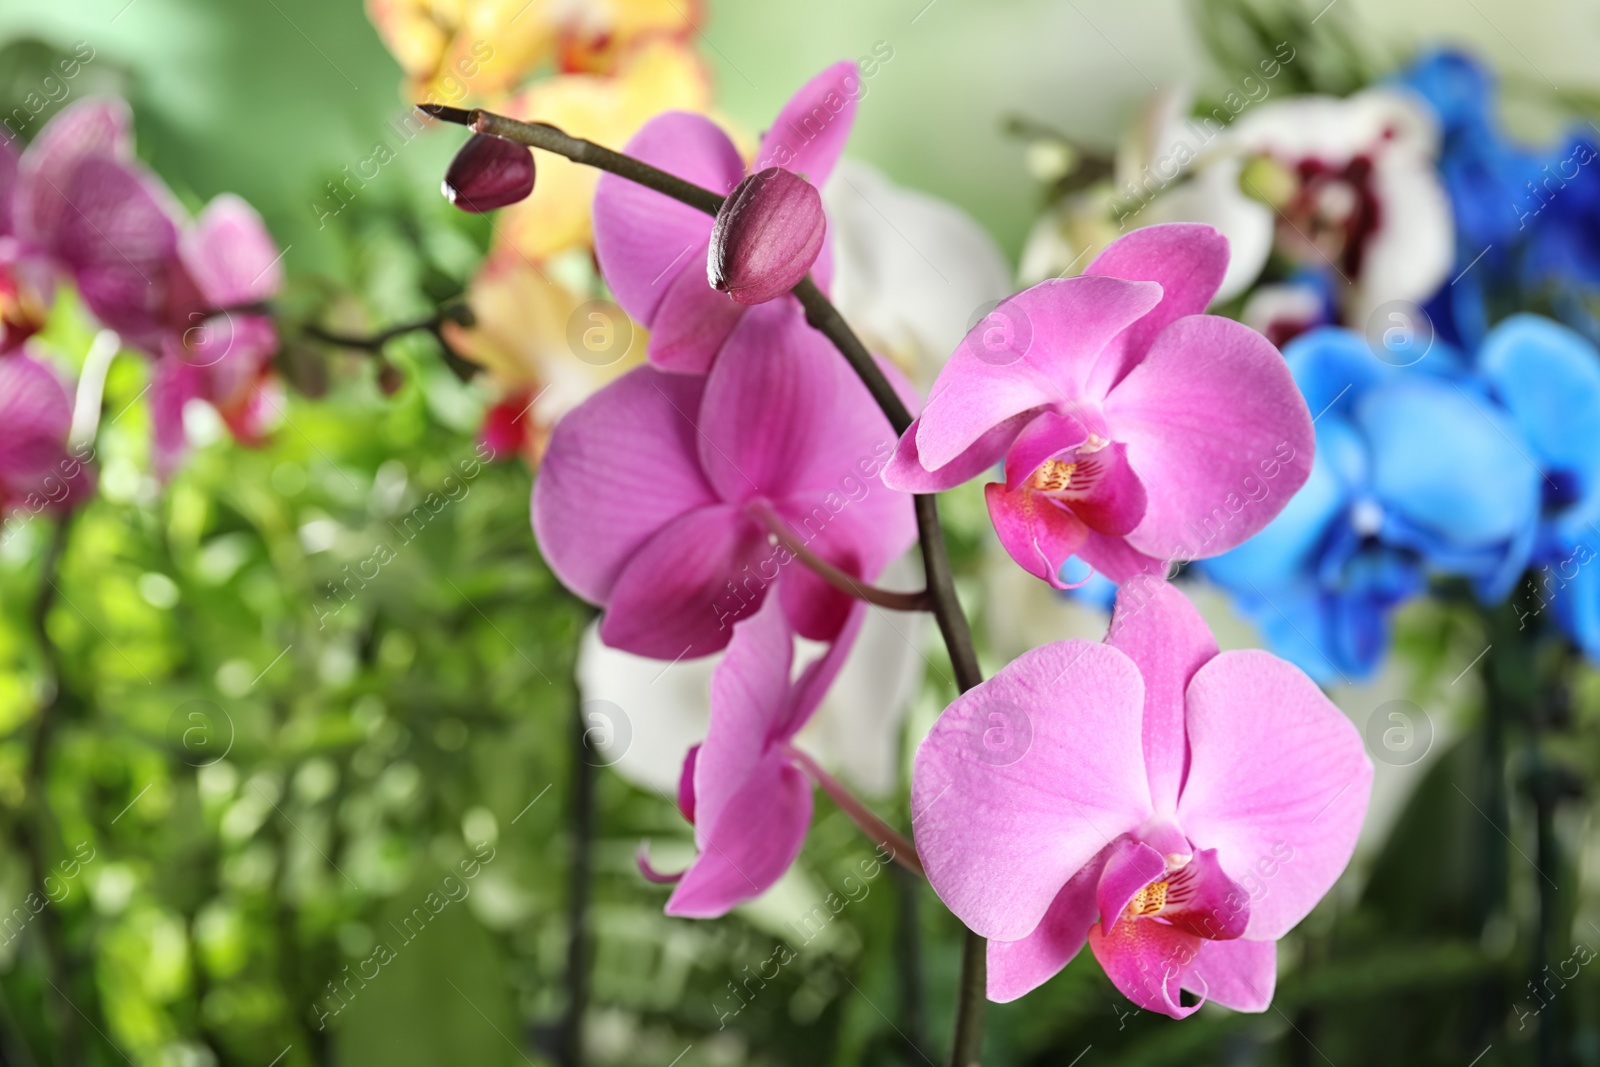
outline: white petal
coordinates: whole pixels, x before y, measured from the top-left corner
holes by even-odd
[[[1360,330],[1373,309],[1389,300],[1423,301],[1433,294],[1448,276],[1454,257],[1454,230],[1448,197],[1436,176],[1429,158],[1398,152],[1381,157],[1372,179],[1382,208],[1379,224],[1367,247],[1357,288],[1348,316],[1348,324]]]
[[[1265,266],[1273,245],[1275,221],[1272,209],[1243,193],[1240,187],[1241,161],[1234,158],[1219,158],[1197,171],[1193,178],[1160,195],[1130,219],[1137,226],[1171,222],[1196,222],[1213,226],[1229,240],[1230,263],[1214,301],[1223,302],[1233,298],[1253,284]]]
[[[924,389],[965,335],[979,308],[1013,293],[1012,274],[996,243],[976,222],[951,203],[890,182],[881,172],[859,161],[844,159],[821,190],[829,219],[835,263],[833,301],[873,349],[897,361]]]
[[[704,739],[709,719],[710,677],[721,656],[669,663],[633,655],[607,646],[599,639],[597,624],[587,627],[580,645],[576,674],[583,701],[606,700],[621,709],[631,730],[631,740],[612,766],[621,776],[636,786],[655,791],[674,803],[683,762],[690,748]]]

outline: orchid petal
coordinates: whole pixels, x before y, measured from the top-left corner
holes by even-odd
[[[731,637],[731,625],[764,599],[765,587],[753,590],[734,584],[748,566],[753,571],[770,549],[763,534],[738,509],[726,505],[700,508],[672,520],[635,550],[615,578],[601,623],[601,638],[611,646],[640,655],[673,661],[706,655],[724,648]]]
[[[1523,453],[1520,432],[1498,405],[1441,382],[1415,379],[1372,392],[1359,399],[1356,415],[1370,448],[1373,492],[1390,508],[1454,546],[1479,546],[1512,538],[1539,510],[1541,474]]]
[[[144,345],[162,329],[169,304],[169,274],[178,246],[178,230],[168,210],[147,176],[130,166],[102,156],[80,161],[67,188],[71,208],[61,216],[55,232],[58,254],[71,270],[86,304],[102,323]]]
[[[1196,958],[1189,966],[1182,980],[1182,987],[1224,1006],[1240,1012],[1263,1012],[1269,1006],[1275,989],[1276,969],[1276,942],[1271,940],[1255,941],[1241,938],[1233,940],[1202,940]]]
[[[670,521],[716,500],[699,467],[694,419],[700,406],[701,380],[639,367],[601,390],[557,424],[533,491],[533,525],[539,544],[552,569],[567,587],[595,604],[607,601],[619,574],[650,537]]]
[[[1108,345],[1094,371],[1097,395],[1105,395],[1142,359],[1160,332],[1179,318],[1204,312],[1220,287],[1229,263],[1229,240],[1211,226],[1194,223],[1170,223],[1139,228],[1119,238],[1098,255],[1083,274],[1160,283],[1162,291],[1161,302]]]
[[[1182,1006],[1180,999],[1183,978],[1199,955],[1204,939],[1163,923],[1141,918],[1120,918],[1106,931],[1103,920],[1089,929],[1088,940],[1090,947],[1108,977],[1127,998],[1142,1008],[1182,1019],[1194,1013],[1201,1005]]]
[[[1187,690],[1187,723],[1191,762],[1177,811],[1181,826],[1195,844],[1216,849],[1230,878],[1266,881],[1267,891],[1253,902],[1245,936],[1255,940],[1278,939],[1302,919],[1329,890],[1351,857],[1366,810],[1373,770],[1357,729],[1302,671],[1263,651],[1222,652],[1196,673]]]
[[[1185,931],[1210,940],[1230,940],[1240,937],[1246,930],[1251,909],[1248,893],[1222,870],[1215,849],[1204,849],[1194,854],[1189,863],[1169,877],[1165,902],[1159,913],[1160,918]]]
[[[696,270],[682,270],[663,284],[666,291],[658,309],[648,345],[648,359],[656,368],[675,373],[703,375],[708,372],[715,357],[743,316],[745,308],[708,285],[703,272]]]
[[[711,215],[616,175],[601,174],[592,206],[595,252],[605,278],[625,311],[646,327],[653,326],[657,312],[677,272],[686,270],[698,276],[704,287],[704,264],[713,222]],[[666,112],[648,121],[624,148],[626,154],[722,195],[733,189],[745,172],[736,147],[722,130],[705,117],[685,112]]]
[[[1157,283],[1078,277],[1044,282],[1006,300],[973,328],[942,370],[919,421],[916,442],[923,466],[933,472],[953,461],[1001,421],[1033,408],[1052,406],[1061,411],[1086,398],[1085,386],[1091,370],[1106,345],[1119,333],[1150,311],[1160,301],[1161,289]]]
[[[1061,970],[1081,950],[1098,915],[1095,891],[1109,847],[1078,872],[1062,887],[1037,927],[1027,937],[1014,941],[990,940],[987,945],[987,999],[997,1003],[1006,1003],[1017,999],[1041,985]]]
[[[1094,570],[1113,582],[1122,583],[1131,581],[1142,576],[1160,579],[1165,577],[1170,565],[1168,561],[1144,554],[1135,549],[1122,537],[1104,535],[1090,528],[1085,540],[1077,551],[1078,557],[1091,566]]]
[[[1576,473],[1590,480],[1600,477],[1600,441],[1591,429],[1600,424],[1600,368],[1594,346],[1573,330],[1535,315],[1517,314],[1503,321],[1487,336],[1478,356],[1480,366],[1545,466]]]
[[[1166,870],[1166,859],[1151,846],[1130,838],[1122,838],[1113,844],[1096,889],[1096,902],[1102,923],[1116,921],[1141,890],[1161,876]]]
[[[1150,812],[1138,721],[1144,691],[1135,664],[1116,649],[1081,641],[1063,641],[1030,651],[954,702],[940,718],[916,754],[912,793],[913,825],[922,862],[934,889],[960,919],[984,937],[1015,941],[1034,931],[1060,890],[1111,839],[1139,828]]]
[[[1004,470],[1006,491],[1014,491],[1047,461],[1084,444],[1091,438],[1091,431],[1084,421],[1071,413],[1059,414],[1053,411],[1044,411],[1035,416],[1017,436],[1006,453]]]
[[[1170,583],[1155,578],[1126,583],[1119,591],[1106,642],[1126,654],[1139,667],[1144,683],[1143,750],[1155,812],[1166,816],[1175,813],[1186,763],[1185,716],[1185,692],[1196,671],[1217,655],[1217,646],[1208,626],[1187,598]]]
[[[266,300],[281,288],[283,277],[280,254],[259,213],[240,197],[224,194],[213,199],[200,214],[194,226],[182,239],[180,251],[184,263],[212,309]]]
[[[691,918],[715,918],[768,890],[794,862],[803,843],[811,818],[813,803],[811,782],[800,770],[775,755],[769,758],[734,796],[706,837],[705,849],[685,873],[665,907],[668,915]]]
[[[1068,507],[1043,494],[1026,488],[1011,493],[998,483],[985,485],[985,497],[992,522],[1002,544],[1019,566],[1058,589],[1067,588],[1059,576],[1060,567],[1078,551],[1087,537],[1088,529],[1080,518]]]
[[[14,204],[18,197],[16,192],[20,162],[20,155],[12,139],[0,139],[0,237],[13,235],[14,213]]]
[[[830,175],[842,152],[854,121],[857,104],[864,91],[858,67],[853,61],[842,61],[825,69],[811,79],[786,102],[762,140],[753,172],[775,165],[802,175],[819,188]]]
[[[1142,520],[1148,505],[1148,497],[1142,481],[1132,469],[1127,458],[1127,446],[1121,442],[1112,442],[1097,451],[1080,450],[1074,458],[1075,469],[1069,486],[1056,495],[1070,504],[1074,512],[1090,529],[1108,536],[1123,536],[1135,529]]]
[[[947,464],[936,471],[927,470],[922,463],[916,441],[921,419],[915,420],[900,439],[882,475],[883,484],[898,491],[910,493],[933,493],[953,488],[983,474],[1001,461],[1021,430],[1037,416],[1037,410],[1029,410],[1001,421],[982,435],[970,446]]]
[[[771,599],[759,610],[735,626],[726,654],[712,676],[710,696],[711,715],[706,737],[693,759],[693,793],[697,844],[701,850],[731,801],[773,747],[790,706],[790,678],[793,656],[793,637],[775,600]]]
[[[1267,524],[1309,475],[1315,445],[1311,417],[1279,353],[1265,338],[1234,321],[1213,316],[1189,316],[1172,324],[1158,336],[1144,358],[1107,397],[1104,413],[1113,439],[1126,443],[1129,462],[1144,484],[1149,499],[1144,519],[1128,538],[1134,549],[1163,558],[1193,559],[1219,554],[1243,541]],[[1277,472],[1271,498],[1251,502],[1249,492],[1269,467]]]
[[[86,159],[101,157],[123,163],[132,158],[132,111],[124,101],[111,99],[87,99],[69,105],[48,122],[21,157],[14,199],[14,223],[20,237],[49,249],[59,250],[58,228],[75,213],[72,186],[77,166]]]
[[[821,335],[791,309],[777,302],[748,309],[708,376],[700,421],[702,466],[725,500],[799,497],[809,507],[824,503],[829,492],[840,493],[845,479],[859,478],[886,453],[895,436],[887,420],[856,377]],[[912,520],[906,507],[900,525],[885,534],[885,540],[897,540]],[[903,545],[879,559],[880,566],[903,549]]]

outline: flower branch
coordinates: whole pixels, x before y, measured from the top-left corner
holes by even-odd
[[[634,158],[564,132],[547,124],[522,122],[479,109],[466,109],[420,103],[417,108],[431,117],[520,144],[555,153],[575,162],[604,170],[714,216],[721,210],[725,197]],[[959,688],[964,692],[982,682],[969,624],[957,594],[934,495],[914,495],[915,513],[927,584],[926,594],[946,645]],[[804,309],[807,322],[826,337],[846,360],[897,433],[903,433],[913,418],[876,361],[839,312],[809,277],[802,278],[792,291]],[[981,1043],[986,975],[984,939],[969,929],[964,943],[961,984],[950,1063],[959,1067],[978,1062]]]

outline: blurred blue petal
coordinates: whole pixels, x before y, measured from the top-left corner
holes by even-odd
[[[1412,525],[1433,532],[1444,546],[1472,549],[1512,539],[1539,510],[1541,476],[1527,455],[1528,447],[1514,424],[1496,407],[1451,383],[1413,379],[1367,394],[1357,408],[1357,422],[1367,437],[1372,457],[1374,494]]]

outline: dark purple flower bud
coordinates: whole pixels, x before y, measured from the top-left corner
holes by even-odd
[[[492,135],[475,133],[456,154],[447,171],[442,187],[444,196],[459,209],[473,213],[481,213],[503,207],[526,198],[535,186],[535,166],[531,150],[524,145]]]
[[[708,279],[713,288],[727,292],[738,303],[752,305],[772,300],[792,288],[806,276],[821,249],[827,225],[819,193],[804,177],[774,166],[745,178],[724,201],[714,223],[707,263]]]

